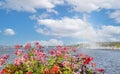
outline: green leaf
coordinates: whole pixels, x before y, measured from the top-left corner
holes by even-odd
[[[23,71],[21,70],[20,69],[19,74],[23,74]]]
[[[19,74],[17,70],[15,73],[15,74]]]

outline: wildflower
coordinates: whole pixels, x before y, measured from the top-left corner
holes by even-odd
[[[75,67],[75,64],[73,63],[72,62],[71,66],[74,70]]]
[[[54,67],[50,70],[50,74],[54,74],[58,73],[59,69],[59,67],[55,65],[56,66],[52,66]]]
[[[69,58],[70,55],[69,54],[65,54],[63,58],[65,59]]]
[[[48,52],[52,55],[55,55],[56,51],[53,49]]]
[[[61,52],[57,50],[56,52],[56,56],[60,56],[62,53]]]
[[[1,58],[0,59],[0,66],[1,66],[5,63],[5,59]]]
[[[5,54],[0,58],[2,58],[6,60],[9,58],[9,55]]]
[[[63,63],[62,63],[65,68],[66,66],[70,65],[70,62],[68,61],[63,61]]]
[[[43,47],[40,45],[36,45],[37,50],[38,49],[41,49]]]
[[[0,71],[0,74],[8,74],[8,70],[6,69],[2,69],[2,71]]]
[[[22,46],[18,44],[16,46],[15,44],[15,49],[20,49]]]
[[[37,55],[38,57],[42,57],[43,56],[43,52],[39,51],[38,50]]]
[[[19,56],[22,55],[23,51],[21,49],[17,49],[15,52],[15,55]]]
[[[84,65],[86,65],[90,63],[93,59],[93,57],[89,57],[84,61]]]
[[[104,73],[104,69],[102,68],[98,68],[94,70],[101,73]]]
[[[48,74],[48,70],[49,69],[45,68],[42,73],[43,74]]]
[[[76,48],[72,48],[72,51],[75,52],[78,50]]]
[[[31,43],[27,43],[24,48],[27,50],[31,48]]]
[[[35,45],[39,45],[39,42],[35,42]]]
[[[63,53],[68,53],[69,52],[69,48],[67,47],[63,47],[62,52]]]
[[[14,60],[14,64],[17,65],[21,65],[22,62],[20,58],[18,58]]]
[[[37,49],[41,49],[43,47],[38,43],[40,42],[35,42],[35,48]]]
[[[5,54],[1,57],[0,58],[0,66],[4,64],[5,62],[9,57],[9,55]]]
[[[25,61],[29,59],[30,58],[29,53],[28,55],[27,53],[23,55],[23,57],[25,60]]]
[[[96,66],[96,63],[92,62],[91,61],[91,66],[94,67]]]
[[[0,74],[15,74],[13,73],[18,74],[18,73],[23,74],[41,74],[39,73],[44,74],[64,74],[62,73],[67,74],[87,74],[87,71],[89,71],[89,66],[92,67],[90,66],[94,67],[90,69],[92,69],[92,73],[89,74],[93,74],[93,71],[97,73],[101,73],[104,72],[104,69],[100,68],[96,69],[94,68],[96,64],[92,61],[93,59],[93,57],[86,55],[81,53],[76,55],[75,54],[71,54],[70,51],[76,52],[76,50],[73,46],[72,50],[69,50],[72,48],[66,47],[58,46],[54,49],[50,50],[49,53],[46,54],[43,50],[44,49],[41,49],[42,46],[37,42],[36,42],[34,47],[35,48],[31,49],[31,44],[29,43],[26,44],[24,48],[25,49],[30,51],[28,51],[22,52],[25,51],[21,49],[20,45],[16,45],[16,49],[15,54],[16,55],[19,57],[15,59],[13,63],[14,64],[11,64],[6,65],[6,62],[6,61],[9,57],[9,55],[6,55],[6,54],[1,57],[0,58],[0,65],[5,65],[7,66],[3,67],[3,68],[0,72]],[[88,66],[86,65],[91,64]]]

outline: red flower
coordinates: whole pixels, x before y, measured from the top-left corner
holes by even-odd
[[[93,57],[89,57],[84,61],[84,65],[86,65],[90,63],[93,59]]]
[[[6,69],[2,69],[2,71],[0,71],[0,74],[8,74],[8,70]]]
[[[49,69],[45,68],[42,73],[43,74],[48,74],[48,70]]]
[[[50,74],[54,74],[58,73],[59,69],[59,67],[55,65],[50,71]]]

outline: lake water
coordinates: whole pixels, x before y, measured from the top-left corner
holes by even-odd
[[[105,74],[120,74],[120,50],[98,50],[100,49],[97,50],[93,49],[95,50],[91,49],[79,49],[80,52],[86,54],[87,54],[93,57],[95,62],[96,62],[98,68],[104,68],[105,70]],[[14,53],[14,49],[3,49],[3,51],[0,47],[0,57],[1,55],[7,53],[5,54],[10,54],[10,59],[11,59],[15,58]],[[10,60],[9,62],[11,62]]]

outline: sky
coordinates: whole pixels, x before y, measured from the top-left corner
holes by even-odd
[[[105,42],[120,41],[120,3],[119,5],[120,0],[18,0],[0,0],[0,45],[9,45],[20,44],[24,44],[28,42],[33,42],[38,41],[43,45],[67,45],[76,44],[84,42]]]

